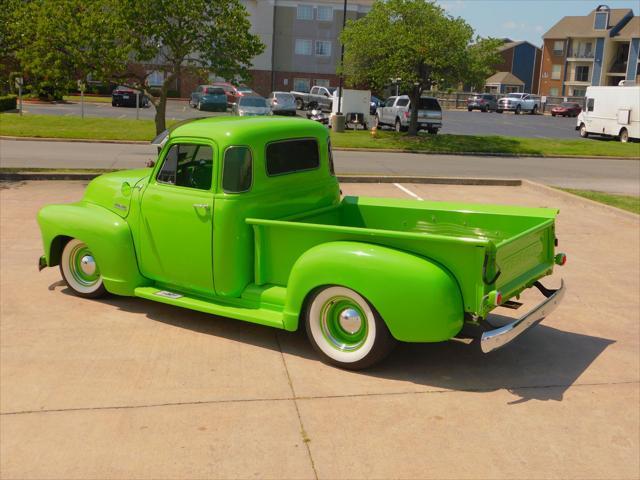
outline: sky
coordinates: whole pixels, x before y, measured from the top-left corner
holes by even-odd
[[[524,40],[538,46],[542,45],[542,35],[564,16],[574,16],[587,15],[600,4],[605,4],[612,8],[630,8],[634,10],[634,15],[640,15],[640,0],[602,0],[598,1],[580,0],[436,0],[450,15],[464,18],[474,29],[478,35],[485,37],[508,38],[519,41]]]

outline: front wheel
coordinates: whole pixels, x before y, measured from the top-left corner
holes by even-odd
[[[515,115],[519,115],[521,112],[521,107],[522,106],[518,105],[515,110]]]
[[[536,115],[537,113],[537,106],[534,105],[534,106],[531,111],[532,116],[533,115]]]
[[[496,113],[501,114],[503,113],[503,110],[502,109],[498,109],[497,108]]]
[[[588,137],[588,133],[586,127],[586,126],[584,123],[580,125],[579,133],[582,138],[586,138]]]
[[[101,274],[93,254],[87,245],[83,242],[77,239],[71,239],[65,246],[62,253],[60,263],[60,270],[64,280],[74,293],[80,297],[89,298],[97,298],[103,296],[106,292]]]
[[[429,134],[437,135],[435,134],[437,134],[439,129],[437,128],[430,128],[427,130]]]
[[[306,332],[313,347],[325,362],[345,369],[356,370],[367,368],[384,359],[396,344],[386,325],[379,315],[366,299],[351,289],[332,285],[323,289],[316,293],[306,311]]]

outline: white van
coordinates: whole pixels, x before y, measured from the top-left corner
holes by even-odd
[[[591,86],[586,89],[586,109],[581,112],[577,118],[576,130],[579,130],[581,137],[585,138],[592,134],[617,137],[620,141],[625,143],[631,139],[640,139],[640,85],[624,85],[617,86]]]

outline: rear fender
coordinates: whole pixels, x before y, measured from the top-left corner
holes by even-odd
[[[300,257],[294,265],[289,279],[284,312],[285,329],[293,331],[298,328],[300,316],[314,291],[325,285],[338,285],[350,288],[367,298],[384,320],[395,339],[407,342],[434,342],[448,340],[457,334],[462,328],[464,312],[461,292],[455,279],[446,269],[427,259],[405,252],[377,245],[355,242],[330,242],[312,248]]]
[[[51,267],[59,264],[61,253],[65,243],[72,238],[79,239],[88,245],[92,252],[100,269],[105,287],[109,292],[120,295],[133,295],[136,287],[151,284],[139,273],[132,237],[128,223],[118,215],[100,206],[84,202],[70,204],[45,206],[38,214],[38,221],[42,235],[46,264]]]

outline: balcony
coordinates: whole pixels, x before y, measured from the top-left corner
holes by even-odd
[[[579,50],[575,51],[569,51],[567,56],[567,60],[572,61],[593,61],[595,55],[593,50]]]

